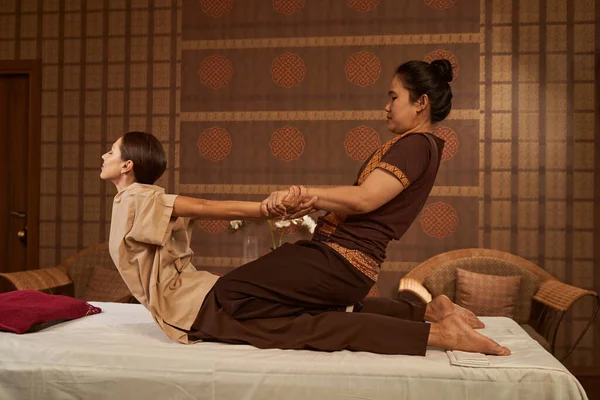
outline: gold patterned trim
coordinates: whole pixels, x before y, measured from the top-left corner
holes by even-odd
[[[399,140],[404,136],[397,136],[387,142],[382,146],[372,155],[363,171],[362,172],[358,180],[358,184],[361,185],[372,172],[372,171],[376,169],[387,151]]]
[[[345,120],[350,121],[383,121],[385,118],[385,112],[381,110],[333,110],[311,111],[258,111],[230,111],[208,112],[182,112],[180,115],[180,121],[191,122],[215,122],[256,121],[341,121]],[[454,109],[445,120],[479,120],[481,117],[479,109]]]
[[[354,250],[348,249],[334,242],[325,242],[325,244],[331,248],[347,260],[352,265],[361,272],[376,283],[378,278],[380,265],[374,260],[359,250]]]
[[[330,237],[336,230],[339,224],[343,222],[347,216],[346,215],[329,212],[323,217],[319,219],[313,235],[313,240],[323,241]]]
[[[377,166],[377,167],[385,170],[391,173],[400,181],[404,188],[408,187],[410,183],[409,179],[406,176],[399,168],[393,165],[384,162],[380,162]]]
[[[273,38],[233,39],[209,40],[182,40],[181,44],[182,50],[212,50],[235,49],[270,48],[323,47],[360,46],[416,45],[431,44],[472,43],[480,43],[483,37],[482,33],[450,33],[452,34],[383,35],[347,36],[313,37]]]

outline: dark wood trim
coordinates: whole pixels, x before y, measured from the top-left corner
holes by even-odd
[[[546,188],[546,155],[547,151],[546,147],[547,129],[546,96],[547,72],[546,62],[547,54],[547,7],[546,0],[539,0],[539,56],[538,60],[539,68],[539,77],[538,106],[539,112],[538,123],[538,127],[540,134],[539,138],[538,163],[538,185],[539,189],[538,200],[538,249],[537,264],[543,268],[545,267],[546,247]]]
[[[80,193],[85,193],[85,145],[86,120],[84,117],[86,114],[86,87],[87,65],[87,40],[80,40],[80,66],[79,89],[79,128],[78,141],[79,155],[78,153],[79,167],[77,173],[78,186]],[[79,223],[79,227],[77,235],[77,251],[83,248],[85,230],[83,221],[85,220],[84,214],[85,196],[80,194],[77,200],[77,219]],[[81,1],[81,9],[80,20],[81,32],[87,32],[87,1]],[[125,49],[126,55],[131,49]],[[130,19],[125,25],[130,24]],[[126,68],[126,77],[128,73]]]
[[[41,71],[41,62],[38,60],[0,60],[0,73],[4,75],[11,74],[26,74],[31,75],[38,66],[40,67],[40,73]]]
[[[519,106],[519,87],[520,83],[519,76],[519,59],[520,41],[519,37],[520,31],[520,17],[519,0],[512,0],[512,7],[512,85],[511,96],[512,104],[511,127],[511,176],[510,180],[511,188],[511,236],[510,251],[514,254],[519,254],[519,205],[520,201],[519,194],[519,165],[520,161],[519,152]]]
[[[100,112],[101,120],[100,142],[102,151],[111,147],[112,143],[109,144],[107,140],[108,122],[108,90],[101,90],[101,108]],[[99,235],[101,242],[108,238],[106,230],[107,221],[110,221],[110,216],[107,217],[106,205],[107,199],[107,184],[100,184],[100,204]],[[101,65],[102,71],[102,79],[101,88],[108,88],[108,70],[109,38],[108,34],[104,34],[102,38],[103,45],[102,52],[103,61]],[[103,32],[109,32],[109,0],[104,0],[102,8],[102,16]]]
[[[595,99],[594,154],[595,158],[594,179],[594,276],[594,290],[600,293],[600,109],[599,111],[600,103],[600,6],[596,5],[595,10],[595,78],[594,82],[595,90]],[[594,354],[594,360],[600,365],[600,322],[595,324],[594,341],[595,345]]]
[[[28,144],[29,148],[28,163],[28,195],[27,212],[28,216],[27,223],[27,270],[39,269],[39,230],[40,208],[40,185],[41,163],[41,60],[1,60],[0,65],[0,75],[11,75],[16,74],[29,76],[29,95]]]
[[[30,75],[30,108],[29,121],[30,125],[29,130],[29,155],[28,160],[29,178],[28,192],[29,190],[28,209],[28,213],[31,217],[33,224],[28,224],[28,269],[35,269],[39,268],[39,232],[40,208],[41,140],[41,99],[42,81],[41,77],[42,71],[41,60],[35,60]]]
[[[479,146],[483,146],[484,157],[483,192],[483,243],[479,243],[484,248],[491,248],[491,220],[492,188],[491,183],[492,167],[491,163],[492,153],[492,68],[493,14],[493,0],[485,0],[484,26],[485,44],[484,52],[485,56],[484,60],[484,75],[485,79],[484,92],[484,142]]]
[[[574,225],[575,182],[574,175],[575,156],[574,152],[575,138],[574,126],[575,94],[574,90],[575,72],[575,57],[574,53],[575,43],[575,24],[574,19],[575,9],[574,0],[569,0],[566,5],[567,17],[566,33],[567,45],[567,56],[566,77],[567,81],[566,90],[566,198],[565,226],[566,228],[565,237],[565,283],[573,284],[574,252]],[[573,328],[573,313],[566,313],[564,335],[567,343],[572,343],[577,336]]]

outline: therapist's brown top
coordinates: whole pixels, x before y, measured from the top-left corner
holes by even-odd
[[[165,194],[163,188],[153,185],[135,183],[120,191],[115,197],[113,205],[109,244],[110,254],[123,279],[136,299],[148,309],[155,320],[168,337],[182,343],[190,343],[187,332],[191,328],[205,297],[219,277],[206,271],[197,271],[191,262],[193,253],[190,247],[191,233],[190,218],[172,217],[173,205],[177,195]]]

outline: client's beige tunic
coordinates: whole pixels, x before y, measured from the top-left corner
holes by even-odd
[[[110,254],[122,277],[136,299],[149,310],[157,323],[170,338],[183,343],[189,343],[187,332],[191,327],[206,295],[219,277],[206,271],[197,271],[191,262],[193,253],[189,246],[191,235],[190,218],[172,217],[173,205],[177,196],[165,194],[163,188],[157,186],[135,183],[120,191],[114,198],[109,243]]]

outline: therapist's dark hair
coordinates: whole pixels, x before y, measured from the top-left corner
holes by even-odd
[[[414,103],[424,94],[428,95],[431,113],[431,122],[434,123],[444,120],[450,112],[452,105],[451,101],[453,96],[451,88],[449,84],[453,78],[452,65],[447,59],[439,59],[429,63],[422,61],[409,61],[397,67],[395,74],[409,92],[410,101]]]

